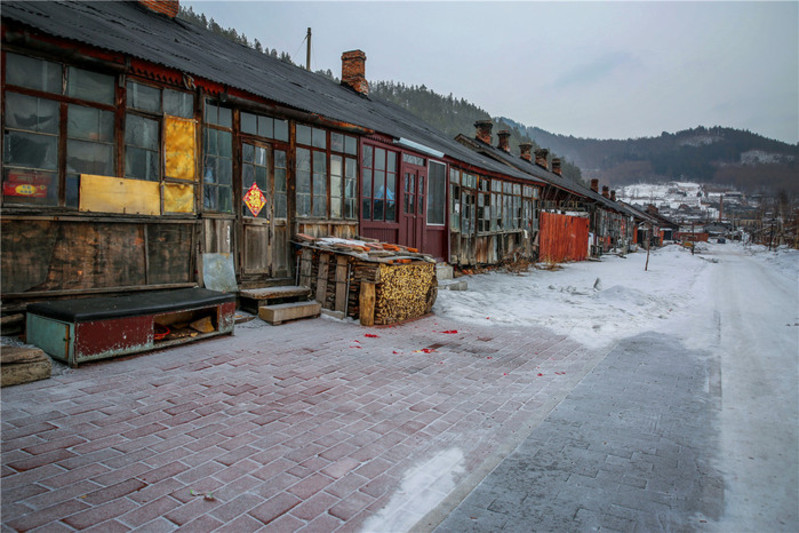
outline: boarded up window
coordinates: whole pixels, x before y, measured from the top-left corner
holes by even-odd
[[[186,180],[194,180],[196,175],[195,171],[196,157],[196,121],[177,117],[167,116],[165,124],[165,172],[167,178]]]

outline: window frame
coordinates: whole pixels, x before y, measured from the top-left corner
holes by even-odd
[[[359,162],[360,157],[358,137],[346,133],[303,123],[295,123],[295,217],[305,220],[324,220],[346,222],[357,222],[359,217],[358,202]],[[300,168],[300,150],[308,152],[308,170]],[[301,179],[308,179],[308,192],[300,192]],[[305,202],[301,200],[301,196],[308,196],[308,211],[301,210]],[[334,174],[334,161],[340,161],[340,174]],[[300,175],[308,172],[307,178]],[[320,204],[324,207],[323,214]],[[319,191],[324,186],[324,192]]]
[[[70,150],[71,141],[84,143],[93,142],[88,139],[77,139],[69,134],[69,111],[72,106],[88,108],[112,113],[114,125],[111,132],[111,141],[97,144],[112,145],[110,167],[114,176],[120,175],[120,159],[117,148],[120,142],[120,133],[115,126],[120,108],[116,104],[119,100],[120,91],[117,74],[85,68],[81,65],[71,64],[61,60],[57,61],[31,54],[26,51],[2,50],[3,77],[2,96],[5,107],[8,94],[16,94],[26,97],[52,102],[56,105],[58,118],[57,132],[53,135],[56,139],[56,169],[43,169],[22,166],[6,159],[8,151],[5,146],[2,164],[2,177],[3,191],[0,195],[0,205],[11,207],[34,207],[75,211],[79,210],[79,175],[86,172],[69,172]],[[38,174],[47,173],[51,175],[50,184],[55,184],[56,190],[51,201],[42,202],[26,200],[5,193],[9,174],[16,171],[32,173],[33,178]],[[9,56],[22,58],[22,62],[29,61],[35,62],[52,74],[52,86],[40,87],[9,82]],[[109,103],[73,95],[74,83],[78,83],[80,73],[87,73],[89,78],[106,78],[106,91],[110,91]],[[8,142],[9,132],[31,133],[27,130],[8,126],[7,116],[3,108],[2,128],[4,145]]]
[[[378,223],[399,225],[399,192],[398,188],[400,180],[401,152],[378,144],[366,143],[361,147],[361,174],[359,199],[361,220],[370,223]],[[375,177],[377,172],[381,172],[384,176],[382,181],[384,193],[382,197],[375,196]],[[378,218],[373,217],[378,200],[382,202],[382,217]],[[377,156],[378,149],[384,153],[382,166],[378,167]],[[371,152],[372,165],[368,166],[366,162],[367,154]],[[388,188],[389,176],[393,177],[393,188]],[[394,199],[388,200],[387,195],[388,191],[393,191]],[[387,217],[389,211],[393,212],[393,220]],[[365,195],[367,182],[369,186],[369,195]],[[393,171],[390,163],[393,157]],[[366,202],[369,202],[369,208],[366,207]]]

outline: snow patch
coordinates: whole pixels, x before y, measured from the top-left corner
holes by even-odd
[[[446,498],[455,487],[457,478],[465,471],[463,452],[458,448],[449,448],[438,453],[430,459],[407,472],[403,478],[401,486],[392,497],[387,506],[366,521],[361,530],[365,533],[390,533],[407,531]]]

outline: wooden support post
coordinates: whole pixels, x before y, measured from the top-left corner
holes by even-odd
[[[347,294],[347,279],[348,267],[347,257],[344,255],[337,255],[337,260],[335,276],[335,311],[344,312],[346,308]]]
[[[316,301],[320,303],[322,307],[326,307],[325,304],[327,288],[328,268],[330,254],[325,253],[320,255],[319,261],[316,292]]]
[[[360,285],[360,296],[359,300],[360,310],[360,324],[364,326],[374,326],[374,321],[376,296],[375,283],[362,281]]]

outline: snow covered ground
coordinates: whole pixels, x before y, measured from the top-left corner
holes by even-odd
[[[642,251],[622,257],[604,256],[601,261],[566,264],[558,271],[532,270],[523,274],[495,273],[467,276],[468,290],[463,292],[441,290],[434,309],[437,314],[479,324],[541,325],[599,350],[610,350],[619,340],[651,330],[675,336],[689,349],[713,358],[720,372],[721,411],[718,418],[718,466],[725,479],[725,511],[717,531],[790,531],[799,521],[799,301],[799,250],[768,251],[762,246],[702,243],[695,254],[674,244],[652,252],[645,272],[646,253]]]

